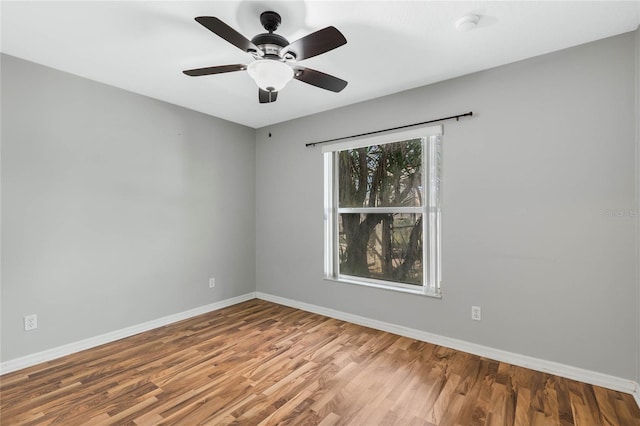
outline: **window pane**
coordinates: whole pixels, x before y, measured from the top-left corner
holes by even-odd
[[[412,284],[421,286],[423,282],[423,273],[422,214],[373,214],[341,213],[339,217],[339,265],[341,274]]]
[[[422,170],[422,139],[414,139],[405,141],[346,150],[339,152],[338,180],[339,194],[339,207],[351,208],[364,207],[419,207],[423,205]]]

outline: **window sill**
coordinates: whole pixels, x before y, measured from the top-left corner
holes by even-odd
[[[442,299],[442,293],[427,289],[419,288],[421,289],[413,289],[402,287],[381,284],[362,281],[349,279],[342,277],[338,278],[328,277],[324,277],[324,280],[328,281],[345,283],[350,284],[387,290],[404,293],[412,294],[420,296],[424,296],[433,298]]]

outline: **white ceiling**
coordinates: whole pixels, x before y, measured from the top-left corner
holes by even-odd
[[[2,1],[0,5],[1,25],[1,52],[255,128],[382,96],[634,30],[640,24],[640,1],[561,2],[421,1],[246,1],[182,1],[82,1],[60,2]],[[193,21],[196,16],[216,16],[249,38],[264,31],[259,22],[259,14],[266,10],[273,10],[281,14],[283,22],[277,32],[291,41],[330,25],[337,27],[349,42],[344,46],[300,63],[305,66],[337,76],[350,82],[341,93],[330,92],[293,80],[280,93],[276,103],[258,104],[257,88],[245,71],[201,77],[186,77],[181,70],[208,66],[250,62],[252,58]],[[478,28],[467,32],[457,32],[454,24],[457,19],[470,12],[481,16]]]

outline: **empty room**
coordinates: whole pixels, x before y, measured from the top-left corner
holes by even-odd
[[[0,172],[1,184],[0,425],[419,425],[432,426],[529,425],[640,426],[640,1],[7,1],[0,1]]]

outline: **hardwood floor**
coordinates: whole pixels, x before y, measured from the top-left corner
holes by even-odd
[[[298,424],[327,426],[340,424],[359,425],[640,425],[640,410],[630,395],[542,373],[259,300],[252,300],[0,377],[0,424],[5,425],[74,425],[78,424],[157,425],[235,424],[254,425]]]

